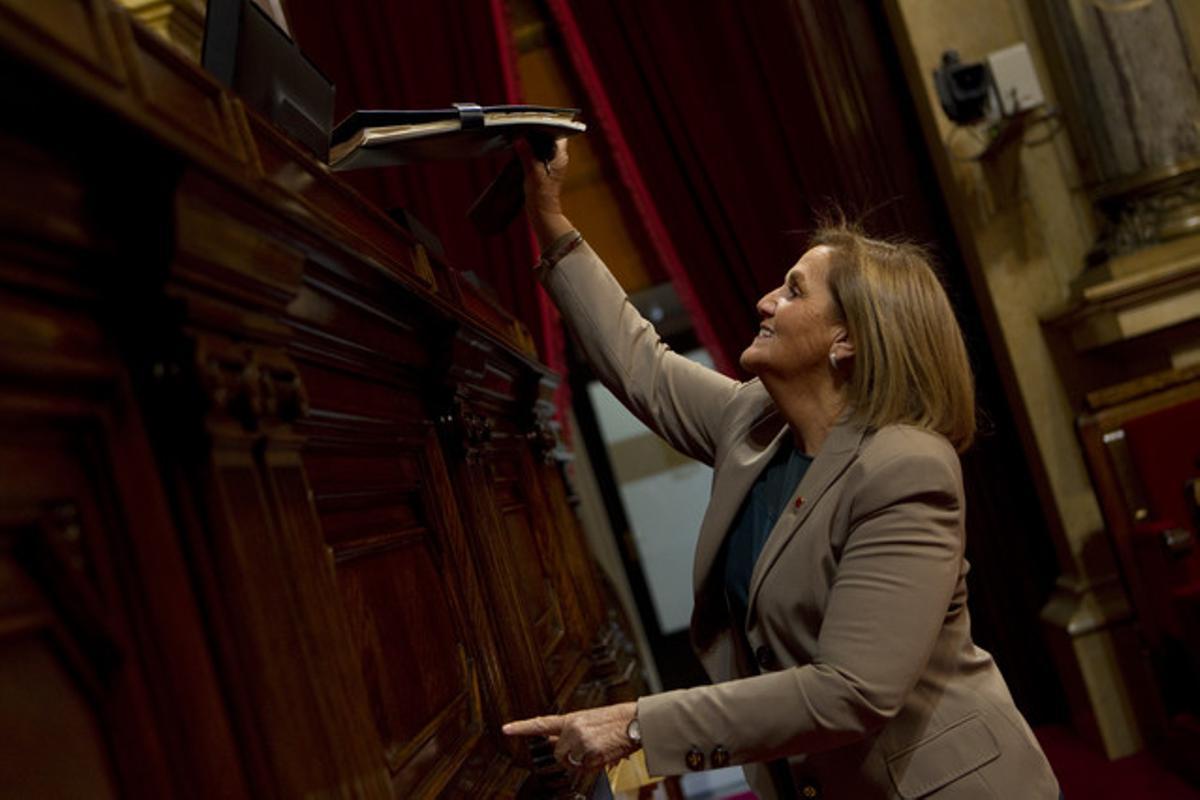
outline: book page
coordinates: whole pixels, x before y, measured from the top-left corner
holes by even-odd
[[[450,158],[474,157],[510,143],[523,129],[556,132],[569,135],[585,131],[587,124],[573,120],[575,112],[568,109],[560,113],[541,111],[519,111],[485,112],[482,128],[463,129],[457,116],[431,121],[408,124],[365,127],[355,132],[346,140],[332,146],[329,152],[329,164],[336,170]]]

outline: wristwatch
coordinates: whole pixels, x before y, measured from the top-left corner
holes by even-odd
[[[642,744],[642,739],[639,721],[636,715],[628,724],[626,732],[628,737],[633,744],[639,748]]]

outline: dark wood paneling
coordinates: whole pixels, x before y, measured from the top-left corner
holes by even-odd
[[[5,764],[1,780],[20,795],[154,796],[170,790],[164,755],[156,738],[144,679],[128,630],[111,593],[113,576],[104,558],[109,541],[99,509],[96,489],[80,470],[79,448],[88,448],[87,433],[45,427],[0,443],[0,473],[7,475],[0,504],[6,511],[0,527],[0,563],[5,577],[0,625],[0,679],[6,687],[21,687],[21,691],[5,690]],[[155,755],[144,775],[139,775],[138,751]],[[60,731],[73,734],[65,748],[55,747]]]
[[[314,366],[304,371],[306,385],[313,387],[313,420],[303,458],[328,549],[335,566],[351,645],[361,671],[380,748],[388,764],[394,796],[437,794],[467,760],[495,762],[494,769],[504,768],[494,726],[485,734],[481,664],[496,662],[489,635],[480,636],[467,617],[469,586],[453,553],[464,551],[462,527],[434,487],[446,484],[435,440],[423,422],[420,398],[413,391]]]
[[[6,388],[0,395],[0,638],[4,766],[0,768],[0,786],[5,796],[239,797],[245,794],[241,761],[230,739],[230,727],[177,540],[161,535],[171,525],[122,369],[102,328],[76,308],[50,305],[42,297],[22,297],[0,288],[0,380]],[[29,264],[14,263],[11,252],[0,266],[0,283],[21,278]],[[211,770],[197,775],[186,766],[189,752],[204,752]]]
[[[569,794],[596,776],[568,774],[552,760],[550,743],[511,741],[499,732],[503,721],[629,696],[638,679],[621,629],[613,626],[554,461],[557,446],[547,424],[554,381],[532,358],[527,332],[471,284],[425,253],[385,214],[371,207],[180,56],[106,2],[42,4],[0,0],[0,77],[14,111],[0,123],[0,568],[0,682],[19,689],[0,696],[1,742],[0,795],[131,797],[550,797]]]

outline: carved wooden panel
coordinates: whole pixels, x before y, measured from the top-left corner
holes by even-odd
[[[300,443],[287,421],[304,413],[308,402],[294,365],[280,352],[204,333],[193,340],[194,365],[173,365],[165,371],[185,376],[179,385],[152,398],[160,460],[175,477],[173,493],[210,621],[221,668],[228,681],[242,740],[259,792],[285,796],[353,792],[368,797],[386,797],[384,764],[370,746],[362,699],[365,694],[347,649],[345,625],[299,455]],[[187,398],[199,388],[208,407],[204,418],[189,418],[185,411],[195,406]]]
[[[469,622],[461,526],[439,490],[449,488],[433,435],[414,412],[411,392],[309,365],[304,378],[314,394],[303,461],[312,486],[325,540],[334,563],[354,654],[362,674],[374,728],[389,770],[394,797],[435,796],[470,756],[489,761],[498,755],[496,743],[485,737],[481,660],[495,660],[476,624]]]
[[[382,211],[373,208],[105,0],[46,3],[0,0],[0,56],[13,111],[0,125],[0,656],[0,797],[569,797],[596,776],[567,774],[547,741],[515,742],[500,734],[502,721],[612,700],[628,666],[556,470],[557,445],[544,423],[551,378],[533,359],[527,333],[480,291],[424,251]]]
[[[95,335],[96,329],[27,303],[23,315],[3,317],[0,341],[22,340],[28,351],[50,361],[51,370],[34,372],[11,360],[0,359],[2,378],[9,388],[0,399],[0,653],[0,793],[13,797],[91,797],[238,796],[245,791],[199,628],[176,543],[163,535],[163,500],[146,484],[147,453],[127,395]],[[183,752],[202,753],[214,773],[198,776]],[[0,292],[0,304],[12,309],[12,299]]]
[[[0,694],[0,713],[5,721],[0,744],[6,756],[0,762],[0,784],[22,796],[75,796],[118,797],[123,783],[121,765],[113,761],[115,731],[104,709],[110,695],[106,690],[121,659],[121,648],[105,623],[103,606],[96,597],[84,552],[78,509],[67,501],[55,506],[49,499],[42,508],[6,508],[0,523],[0,632],[0,683],[10,688]],[[17,469],[14,451],[0,449],[0,469]],[[18,500],[6,492],[3,501],[6,507]]]
[[[387,764],[394,797],[487,796],[508,792],[526,776],[511,760],[511,745],[498,732],[499,720],[509,718],[513,703],[480,591],[475,567],[430,412],[431,383],[427,376],[435,363],[439,330],[450,330],[438,314],[416,307],[379,273],[363,273],[348,262],[317,255],[289,312],[295,335],[292,343],[310,399],[309,411],[297,430],[306,438],[303,459],[329,556],[335,567],[353,655],[363,680],[378,749]]]
[[[562,598],[555,592],[538,529],[542,521],[533,507],[529,495],[529,483],[521,462],[521,453],[497,449],[488,465],[491,492],[502,521],[506,544],[511,550],[523,607],[529,615],[539,656],[543,659],[547,675],[556,690],[560,688],[579,656],[578,647],[568,640]]]
[[[148,108],[168,124],[176,127],[183,134],[240,162],[249,161],[249,156],[241,138],[241,131],[234,116],[229,99],[218,82],[206,73],[196,70],[178,48],[126,15],[114,15],[116,37],[124,52],[134,90],[143,98]]]
[[[40,0],[21,0],[0,6],[0,24],[11,26],[18,36],[32,40],[72,66],[77,65],[90,74],[117,85],[124,83],[124,73],[112,32],[109,5],[103,0],[61,0],[51,3]]]
[[[479,557],[497,562],[485,578],[497,613],[510,628],[514,617],[522,621],[530,638],[526,650],[515,657],[531,657],[555,707],[568,708],[577,705],[571,698],[589,668],[583,657],[588,642],[594,634],[579,612],[574,590],[561,558],[561,532],[552,521],[535,468],[529,436],[517,416],[491,404],[458,399],[442,421],[458,484],[473,487],[464,511],[477,533]],[[481,383],[497,394],[516,389],[501,380],[506,371],[492,362],[478,374]]]

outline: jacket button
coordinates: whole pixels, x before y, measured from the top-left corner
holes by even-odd
[[[822,797],[820,787],[811,781],[802,785],[799,792],[800,796],[809,800],[818,800]]]
[[[771,668],[774,663],[774,656],[769,646],[764,644],[756,648],[755,653],[756,660],[759,666],[763,668]]]
[[[692,747],[687,753],[685,757],[685,764],[690,770],[699,771],[705,769],[705,758],[703,753],[696,747]]]
[[[719,769],[728,766],[730,759],[730,755],[727,749],[718,744],[713,750],[709,758],[710,765],[714,769]]]

